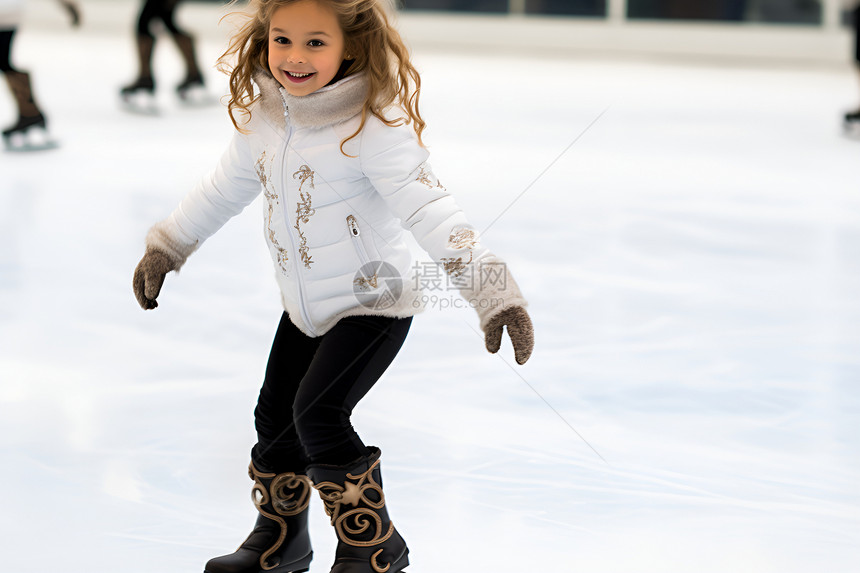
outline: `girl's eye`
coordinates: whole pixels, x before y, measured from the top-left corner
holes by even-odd
[[[288,38],[281,36],[277,36],[272,40],[276,43],[285,45],[290,44],[290,40]]]
[[[314,39],[316,40],[310,40],[308,43],[309,46],[314,47],[321,47],[325,45],[322,41],[318,40]]]

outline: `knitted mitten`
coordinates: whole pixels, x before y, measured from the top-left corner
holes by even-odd
[[[460,293],[478,313],[481,328],[485,335],[485,346],[489,352],[496,353],[500,348],[504,327],[506,326],[514,348],[515,358],[519,364],[523,364],[530,358],[534,345],[534,334],[532,322],[526,310],[527,302],[523,296],[506,263],[494,255],[489,254],[484,256],[477,262],[464,266],[452,275],[452,283],[460,285]]]
[[[158,304],[156,300],[159,294],[167,273],[171,271],[178,271],[190,255],[196,250],[198,243],[187,244],[178,239],[166,223],[163,221],[153,226],[147,234],[145,254],[135,269],[133,279],[133,288],[137,301],[144,310],[157,308]]]

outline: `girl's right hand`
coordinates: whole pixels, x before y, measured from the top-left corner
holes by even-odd
[[[137,301],[144,310],[155,309],[158,305],[156,299],[159,294],[167,273],[178,268],[171,260],[167,254],[160,250],[148,247],[145,254],[135,269],[133,279],[133,288]]]

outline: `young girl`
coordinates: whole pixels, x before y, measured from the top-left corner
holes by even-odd
[[[381,0],[255,0],[253,16],[233,40],[221,63],[233,57],[229,111],[237,131],[213,174],[200,182],[169,217],[153,226],[146,236],[146,252],[134,274],[134,292],[143,309],[153,309],[167,272],[179,269],[200,244],[262,192],[265,198],[263,224],[285,310],[274,340],[255,415],[258,442],[252,449],[249,471],[259,516],[251,534],[236,552],[208,561],[206,573],[293,572],[307,571],[312,555],[306,523],[310,487],[318,490],[339,540],[332,573],[398,573],[408,564],[406,544],[389,519],[382,487],[379,448],[366,446],[349,423],[353,409],[391,363],[407,335],[413,315],[421,311],[421,295],[409,274],[414,265],[403,232],[407,229],[443,268],[478,313],[488,351],[497,352],[506,325],[519,363],[524,364],[533,350],[533,333],[526,303],[505,265],[478,242],[476,233],[432,171],[420,137],[425,125],[418,111],[419,78]]]

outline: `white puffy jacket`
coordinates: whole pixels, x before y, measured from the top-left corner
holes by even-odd
[[[478,309],[482,328],[491,317],[510,305],[526,306],[512,278],[505,276],[504,290],[482,288],[474,277],[478,263],[502,263],[477,243],[477,235],[452,197],[439,182],[428,164],[428,151],[420,145],[411,126],[391,127],[370,115],[360,135],[346,143],[341,154],[340,143],[357,130],[368,83],[364,74],[349,76],[308,96],[292,97],[268,74],[260,73],[255,78],[262,96],[253,108],[246,135],[237,131],[215,170],[188,194],[169,218],[151,228],[146,245],[168,251],[181,261],[262,192],[264,196],[264,229],[285,308],[294,324],[310,337],[322,335],[342,317],[359,314],[376,314],[399,317],[411,316],[421,311],[420,288],[410,251],[404,239],[404,229],[410,231],[421,246],[454,277],[472,279],[460,292],[478,308],[481,299],[498,301]],[[401,295],[385,305],[363,304],[356,292],[384,288]],[[371,261],[383,261],[397,271],[378,278],[375,273],[356,274]]]

